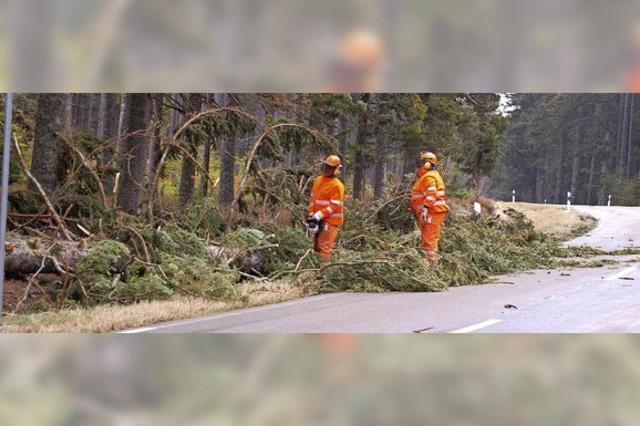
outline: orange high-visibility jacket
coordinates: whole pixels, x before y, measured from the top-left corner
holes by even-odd
[[[344,223],[344,205],[345,189],[343,183],[336,177],[329,177],[322,175],[314,179],[310,199],[308,213],[312,215],[319,211],[321,211],[325,221],[330,225],[339,226]]]
[[[445,188],[444,182],[441,176],[437,170],[426,171],[422,168],[419,173],[419,177],[413,187],[412,191],[411,202],[413,209],[416,214],[420,214],[422,206],[426,206],[430,213],[445,213],[450,210],[446,203]]]

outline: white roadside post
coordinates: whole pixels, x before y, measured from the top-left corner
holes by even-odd
[[[9,178],[10,156],[10,142],[12,118],[12,111],[13,93],[7,93],[6,97],[3,150],[0,204],[0,295],[0,325],[2,322],[2,312],[3,298],[5,254],[6,246],[5,242],[6,238],[6,228],[8,208],[8,190]]]
[[[482,207],[480,203],[478,202],[474,202],[474,210],[477,215],[480,216],[482,212]]]
[[[516,197],[516,193],[515,189],[513,190],[512,191],[512,203],[515,203]]]
[[[570,212],[571,208],[571,193],[569,190],[567,193],[567,212]]]
[[[608,199],[607,206],[610,207],[611,205],[611,194],[608,195]]]
[[[544,199],[544,203],[546,206],[547,202],[547,199]]]

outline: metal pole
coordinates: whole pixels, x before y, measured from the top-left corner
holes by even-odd
[[[9,178],[10,156],[10,143],[12,119],[12,111],[13,93],[7,93],[6,97],[3,150],[2,165],[2,175],[0,201],[0,292],[0,325],[2,322],[2,309],[3,301],[4,279],[5,274],[4,267],[5,263],[6,233],[8,206],[8,192]]]

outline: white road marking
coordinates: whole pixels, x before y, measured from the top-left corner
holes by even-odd
[[[629,274],[637,269],[637,268],[638,267],[634,266],[633,267],[629,267],[617,273],[606,278],[605,281],[611,281],[616,280],[620,278]]]
[[[461,334],[473,332],[485,328],[490,327],[503,321],[500,319],[491,319],[469,326],[456,330],[449,332],[455,334]]]
[[[241,310],[211,315],[192,319],[180,320],[154,326],[131,329],[117,332],[117,334],[131,334],[144,333],[149,331],[175,327],[198,323],[217,319],[232,317],[245,314],[247,310],[254,312],[267,311],[291,305],[306,303],[310,301],[316,301],[320,299],[325,299],[340,296],[342,293],[333,293],[307,297],[309,298],[298,299],[269,305],[247,308]]]
[[[158,327],[142,327],[144,328],[139,328],[128,330],[126,330],[118,332],[118,334],[133,334],[142,333],[156,329]]]

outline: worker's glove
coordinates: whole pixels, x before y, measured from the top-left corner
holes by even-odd
[[[324,218],[324,217],[321,211],[319,211],[317,212],[310,217],[318,223],[320,223]]]
[[[426,223],[428,222],[429,215],[428,214],[428,208],[423,206],[422,208],[421,215],[421,220]]]

